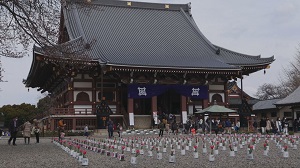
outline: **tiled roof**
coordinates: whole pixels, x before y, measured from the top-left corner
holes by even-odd
[[[279,101],[274,104],[279,105],[289,105],[296,104],[300,104],[300,87],[297,88],[297,89],[285,98],[280,101]]]
[[[274,105],[274,104],[282,99],[269,99],[271,100],[266,100],[260,101],[253,105],[253,109],[254,111],[257,110],[274,109],[277,107]]]
[[[242,102],[240,98],[229,98],[228,101],[230,105],[240,105]],[[254,105],[255,104],[260,100],[255,99],[251,99],[247,101],[249,105]]]
[[[220,60],[222,60],[222,61],[232,65],[240,65],[245,66],[255,64],[260,64],[269,63],[274,61],[274,56],[266,58],[261,58],[261,56],[253,56],[240,53],[229,50],[218,46],[216,46],[214,47],[220,48],[220,54],[218,55]]]
[[[150,67],[171,67],[190,69],[201,69],[236,70],[240,69],[240,65],[258,65],[269,64],[274,61],[274,57],[266,58],[261,58],[258,56],[250,56],[234,52],[211,44],[201,32],[190,15],[188,4],[168,4],[170,8],[166,8],[165,4],[161,4],[137,2],[131,2],[131,6],[128,6],[126,1],[102,0],[92,0],[90,5],[84,5],[69,3],[73,1],[68,1],[63,11],[66,25],[71,40],[82,36],[86,43],[92,43],[89,55],[91,59],[111,65],[127,66]]]

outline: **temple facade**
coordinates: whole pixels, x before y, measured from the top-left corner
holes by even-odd
[[[212,44],[200,31],[192,17],[190,4],[165,4],[125,1],[101,0],[95,0],[83,3],[78,1],[72,1],[66,0],[62,5],[59,41],[58,46],[35,46],[33,52],[33,60],[29,74],[25,82],[26,87],[36,88],[42,92],[47,92],[53,99],[53,108],[49,111],[47,128],[53,130],[57,127],[58,118],[64,117],[68,130],[81,130],[87,123],[91,129],[104,128],[108,115],[101,115],[103,107],[109,107],[109,116],[116,123],[121,123],[124,127],[149,128],[156,122],[159,115],[163,114],[174,114],[177,121],[185,123],[187,117],[196,111],[207,107],[215,101],[220,105],[229,107],[228,81],[237,78],[242,79],[243,75],[247,75],[266,68],[274,61],[274,57],[262,58],[258,56],[247,55],[226,49]]]

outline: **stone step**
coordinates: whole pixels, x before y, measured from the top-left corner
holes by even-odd
[[[108,132],[107,129],[97,129],[94,131],[94,135],[101,136],[108,136]]]

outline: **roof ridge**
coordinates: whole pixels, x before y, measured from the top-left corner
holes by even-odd
[[[67,3],[77,3],[87,5],[94,5],[113,6],[117,7],[136,8],[150,9],[163,10],[174,10],[178,11],[182,8],[186,11],[190,10],[189,9],[189,4],[180,4],[162,3],[158,3],[144,2],[132,1],[110,0],[92,0],[89,2],[82,2],[82,0],[66,0]],[[167,5],[169,6],[166,6]]]

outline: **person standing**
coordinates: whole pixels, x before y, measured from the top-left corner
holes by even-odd
[[[64,135],[62,137],[62,134],[64,134],[64,132],[66,124],[65,125],[64,121],[62,117],[58,122],[58,133],[59,141],[63,139]]]
[[[256,120],[254,120],[253,125],[252,123],[254,130],[254,132],[257,133],[257,130],[258,124]]]
[[[297,132],[298,131],[299,123],[297,119],[294,119],[293,128],[294,132]]]
[[[120,123],[118,123],[117,128],[118,132],[118,136],[121,137],[122,131],[122,127]]]
[[[159,137],[162,137],[163,136],[164,128],[165,130],[165,125],[163,121],[161,121],[159,125],[160,132],[159,133]]]
[[[228,118],[225,122],[225,126],[227,131],[227,133],[231,134],[231,130],[232,126],[231,122]]]
[[[178,126],[175,119],[174,121],[173,119],[172,127],[171,125],[172,129],[172,133],[175,135],[179,134],[178,133]]]
[[[273,134],[277,134],[277,131],[276,124],[272,118],[271,121],[271,125]]]
[[[170,133],[170,125],[167,121],[167,124],[165,124],[165,130],[168,136]]]
[[[261,132],[263,135],[265,133],[266,129],[266,121],[263,117],[260,122]]]
[[[267,118],[266,123],[266,132],[267,134],[271,133],[272,128],[271,124],[271,120],[270,122],[269,118]]]
[[[110,138],[114,137],[113,136],[113,128],[114,124],[112,120],[111,119],[110,117],[107,123],[107,126],[109,137]]]
[[[31,123],[28,121],[26,121],[23,125],[23,131],[24,143],[26,144],[30,144],[30,139],[31,135],[32,127]]]
[[[32,131],[36,138],[36,143],[39,143],[40,130],[39,123],[35,118],[33,121],[33,123],[34,127],[33,127]]]
[[[276,121],[276,124],[277,132],[280,133],[282,132],[282,123],[280,117],[278,117]]]
[[[282,123],[283,129],[283,133],[287,135],[288,135],[288,125],[289,127],[288,122],[286,118],[283,118]]]
[[[240,121],[238,119],[235,127],[235,131],[238,132],[240,128]]]
[[[87,123],[84,128],[84,136],[88,137],[89,135],[89,131]]]
[[[12,121],[11,121],[9,126],[10,138],[8,141],[9,146],[11,143],[11,141],[13,141],[13,145],[16,146],[16,138],[18,130],[18,117],[14,117]]]

